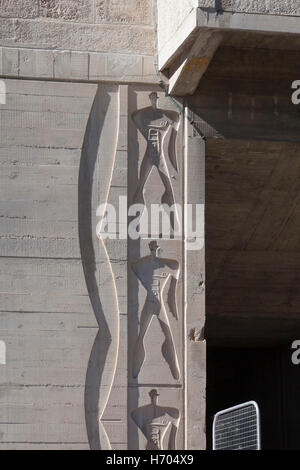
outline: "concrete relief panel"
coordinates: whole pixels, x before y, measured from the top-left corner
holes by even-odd
[[[145,204],[145,200],[144,193],[146,189],[146,184],[152,170],[156,168],[160,181],[164,188],[164,192],[161,197],[161,204],[166,204],[172,207],[175,203],[175,198],[173,182],[176,178],[173,173],[178,174],[178,167],[176,149],[176,143],[179,124],[179,113],[158,107],[159,95],[155,92],[151,92],[149,96],[150,105],[133,113],[132,119],[136,127],[143,136],[146,142],[146,149],[142,159],[139,171],[138,182],[133,201],[134,204]],[[169,133],[167,149],[165,147],[165,141]],[[156,202],[151,197],[152,203]],[[178,214],[174,214],[178,219]],[[174,219],[172,225],[174,229]]]
[[[130,144],[130,168],[128,176],[129,190],[129,204],[141,204],[145,206],[149,215],[153,204],[172,206],[176,204],[182,205],[182,140],[181,136],[182,126],[180,114],[172,102],[166,98],[162,92],[145,90],[141,89],[140,94],[132,90],[130,94],[130,113],[129,128],[132,136]],[[174,211],[170,213],[172,229],[174,229],[174,224],[181,222],[180,209],[176,207]],[[161,232],[156,234],[159,236]]]
[[[156,389],[152,389],[149,393],[150,403],[131,412],[131,416],[136,425],[142,433],[146,441],[146,450],[176,450],[176,440],[180,418],[180,414],[178,409],[167,406],[159,406],[158,401],[159,394]]]
[[[180,373],[177,354],[173,336],[171,329],[163,296],[164,291],[169,279],[171,279],[168,286],[167,303],[168,310],[177,321],[178,319],[176,296],[176,288],[180,271],[179,263],[175,259],[159,258],[159,252],[160,248],[156,241],[151,241],[149,244],[150,255],[146,256],[135,261],[131,265],[132,269],[139,281],[144,287],[146,291],[146,298],[140,316],[138,337],[134,347],[132,370],[134,379],[138,377],[146,356],[144,344],[144,340],[150,326],[153,318],[157,317],[160,326],[164,337],[164,342],[161,349],[162,355],[166,361],[175,380],[179,380]]]
[[[85,395],[85,415],[90,448],[95,449],[148,449],[155,450],[187,448],[187,424],[189,409],[187,402],[187,376],[186,363],[189,356],[188,342],[192,343],[193,353],[202,354],[198,346],[201,342],[201,334],[190,339],[190,329],[202,330],[197,318],[196,300],[191,304],[194,314],[187,312],[186,290],[188,286],[186,264],[194,255],[187,256],[183,230],[184,206],[187,196],[194,203],[199,202],[199,196],[194,200],[185,189],[185,171],[193,172],[187,166],[183,140],[186,128],[180,109],[158,89],[135,85],[99,85],[86,131],[82,155],[79,180],[79,229],[82,261],[91,304],[99,327],[91,352],[86,378]],[[198,358],[194,367],[191,361],[192,370],[198,375]],[[197,146],[193,162],[201,158]],[[112,207],[113,213],[109,222],[107,214]],[[201,261],[204,255],[202,250],[196,259]],[[199,294],[191,284],[190,293]],[[195,175],[191,175],[191,183],[196,184]],[[186,137],[186,149],[191,146]],[[200,188],[203,174],[199,173]],[[136,228],[135,236],[130,230]],[[102,212],[97,209],[104,205]],[[154,206],[160,210],[153,212]]]
[[[129,238],[128,243],[128,390],[129,415],[128,428],[128,449],[170,449],[183,448],[183,436],[184,394],[183,387],[184,365],[183,330],[184,321],[183,300],[183,240],[174,236],[174,231],[182,221],[182,214],[180,208],[183,202],[182,191],[183,179],[182,158],[182,118],[174,105],[158,90],[151,90],[141,87],[136,88],[130,87],[129,94],[129,102],[128,197],[129,206],[136,204],[140,206],[140,222],[147,220],[148,224],[140,223],[140,238],[136,240]],[[153,208],[155,204],[160,207],[160,222],[153,226],[154,218]],[[169,223],[170,232],[168,237],[164,230],[163,219]],[[163,205],[172,206],[176,204],[180,207],[170,212]],[[129,214],[129,227],[134,221],[134,214]]]

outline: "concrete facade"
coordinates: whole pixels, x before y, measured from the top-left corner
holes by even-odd
[[[0,370],[0,425],[0,449],[94,449],[98,450],[167,449],[206,449],[205,396],[206,380],[204,219],[198,252],[189,251],[186,232],[181,240],[147,239],[138,240],[122,239],[99,240],[96,231],[99,220],[97,210],[100,204],[118,205],[120,197],[127,198],[127,205],[144,202],[146,207],[163,202],[205,205],[205,143],[203,137],[222,138],[234,130],[223,119],[213,113],[215,106],[206,76],[223,47],[241,46],[241,30],[254,41],[267,31],[274,36],[293,34],[298,42],[299,21],[297,17],[300,7],[296,1],[270,2],[228,1],[156,0],[79,0],[2,0],[0,4],[0,78],[7,91],[0,105],[1,230],[0,239],[0,339],[2,347]],[[264,18],[271,15],[288,18],[272,27]],[[184,98],[196,91],[199,83],[204,83],[207,94],[197,90],[194,101]],[[133,222],[130,216],[118,214],[124,227]],[[249,15],[249,23],[233,13]],[[262,21],[254,28],[253,13]],[[152,415],[153,406],[159,412],[156,421]],[[174,98],[164,94],[167,87]],[[226,128],[223,136],[220,121]]]
[[[198,192],[187,190],[187,183],[195,172],[204,176],[203,159],[187,165],[182,148],[202,151],[202,140],[194,136],[175,106],[160,89],[154,63],[154,37],[153,4],[147,1],[119,2],[42,2],[2,2],[1,75],[6,88],[5,102],[1,109],[1,142],[3,178],[1,254],[3,278],[1,339],[6,347],[6,364],[1,368],[2,414],[1,449],[142,449],[154,445],[158,448],[196,448],[204,445],[205,343],[199,338],[204,326],[204,294],[198,277],[204,278],[204,251],[193,257],[189,256],[182,241],[160,241],[161,255],[155,259],[165,267],[155,275],[164,279],[166,294],[176,285],[172,301],[162,297],[160,309],[161,321],[153,320],[144,341],[145,359],[138,343],[139,331],[142,327],[143,305],[147,305],[146,292],[133,268],[135,261],[147,259],[150,241],[110,240],[103,244],[96,236],[97,210],[101,203],[117,204],[120,197],[128,197],[128,204],[134,203],[134,192],[148,142],[134,116],[150,109],[154,124],[162,112],[172,124],[170,151],[166,153],[171,180],[161,180],[155,172],[143,190],[147,203],[159,202],[167,186],[169,198],[173,193],[177,203],[203,201],[203,184]],[[164,428],[159,442],[143,432],[151,400],[157,400],[151,390],[159,394],[157,410],[162,412],[162,423],[152,423],[153,430]],[[158,93],[159,105],[157,111],[151,109],[149,97],[150,92]],[[186,297],[195,297],[187,311]]]

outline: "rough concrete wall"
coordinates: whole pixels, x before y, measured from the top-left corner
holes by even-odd
[[[176,0],[157,0],[158,20],[158,41],[159,49],[164,46],[167,41],[175,34],[177,30],[184,21],[188,15],[197,4],[197,1],[193,0],[182,0],[179,2]]]
[[[153,56],[115,53],[96,53],[42,49],[0,47],[0,75],[7,77],[20,78],[37,78],[47,80],[47,79],[97,81],[141,81],[144,83],[153,83],[157,82],[157,77],[154,66]]]
[[[105,186],[104,167],[114,164],[114,172],[108,171],[110,185],[109,202],[116,203],[118,195],[127,195],[128,175],[127,169],[128,153],[126,146],[130,140],[137,161],[142,160],[145,143],[141,131],[139,137],[130,117],[135,111],[149,107],[149,94],[157,80],[153,72],[153,49],[152,0],[18,1],[0,0],[0,76],[4,77],[7,89],[6,103],[0,106],[1,230],[0,243],[0,339],[7,348],[7,362],[0,367],[0,424],[0,449],[74,449],[99,448],[99,439],[102,448],[123,449],[146,445],[145,439],[130,420],[131,412],[149,404],[149,388],[130,376],[143,391],[140,397],[131,395],[131,409],[127,411],[127,274],[131,272],[127,262],[127,242],[106,247],[112,264],[107,264],[106,253],[95,243],[91,246],[91,232],[95,236],[97,199]],[[162,389],[161,406],[170,405],[181,417],[177,446],[204,447],[205,343],[200,338],[204,320],[204,292],[198,279],[199,264],[193,255],[190,261],[188,292],[195,301],[201,293],[201,315],[197,304],[192,303],[186,315],[181,301],[179,328],[174,319],[173,326],[177,332],[181,371],[180,381],[172,376],[170,366],[163,364],[168,373],[166,377],[153,359],[152,370],[160,372],[162,379],[154,378],[157,388]],[[73,83],[77,81],[111,81],[110,85]],[[149,194],[163,195],[162,182],[156,192],[156,179]],[[173,105],[161,93],[162,105],[169,112]],[[176,248],[165,246],[165,253],[176,258]],[[127,436],[127,420],[135,430],[128,441]],[[130,174],[136,184],[138,171],[134,166]],[[178,155],[183,165],[182,146],[178,139]],[[113,295],[118,295],[118,309],[113,310]],[[188,335],[186,352],[182,345],[184,332]],[[204,274],[204,250],[200,254],[203,278]],[[100,302],[97,297],[101,285],[105,288]],[[145,242],[139,256],[149,253]],[[128,120],[131,124],[131,138],[127,138]],[[186,380],[185,362],[192,374]],[[155,350],[161,362],[161,344]],[[139,85],[118,84],[122,82],[142,82]],[[117,370],[112,390],[111,374]],[[131,324],[137,325],[137,315],[131,318]],[[171,391],[172,401],[168,395],[165,379]],[[185,415],[191,416],[186,428]],[[185,382],[191,384],[188,391]]]
[[[203,9],[214,10],[221,10],[230,12],[253,13],[266,14],[285,15],[300,16],[300,0],[283,0],[279,1],[267,0],[182,0],[179,2],[176,0],[157,0],[158,18],[158,49],[160,50],[171,39],[193,9],[198,7]]]
[[[165,194],[180,204],[204,202],[204,143],[190,129],[186,139],[188,163],[183,158],[182,128],[184,123],[173,104],[158,87],[161,108],[148,107],[151,87],[143,84],[90,84],[6,79],[6,102],[0,106],[0,215],[1,225],[0,248],[0,343],[7,348],[6,364],[0,364],[0,449],[145,449],[151,438],[139,430],[141,420],[146,419],[153,388],[161,395],[158,409],[164,413],[160,426],[172,423],[174,430],[163,440],[161,449],[167,448],[167,442],[175,448],[205,448],[205,343],[202,336],[205,312],[203,222],[198,233],[199,249],[184,254],[185,244],[179,240],[162,240],[153,235],[162,248],[162,257],[151,258],[147,240],[110,239],[101,242],[96,234],[99,204],[112,204],[117,210],[120,197],[128,197],[130,204],[137,201],[142,163],[147,156],[148,124],[167,121],[166,128],[160,127],[166,139],[166,176],[168,182],[152,171],[143,190],[147,209],[153,203],[161,204]],[[145,307],[155,316],[144,339],[145,356],[140,346]],[[151,292],[159,294],[153,314],[148,300]],[[119,225],[128,225],[125,209]],[[183,190],[184,177],[187,182],[187,192]]]
[[[218,7],[226,11],[238,12],[253,13],[270,14],[285,15],[300,16],[300,0],[282,0],[278,1],[268,0],[220,0],[222,1],[208,2],[218,4]],[[207,6],[206,3],[200,0],[200,6]]]
[[[0,423],[0,440],[0,449],[88,449],[88,443],[83,406],[86,369],[97,326],[90,302],[83,272],[78,237],[78,177],[83,137],[97,86],[89,84],[57,83],[16,80],[6,80],[6,104],[1,104],[0,145],[1,200],[0,207],[1,232],[0,243],[0,339],[6,343],[7,352],[6,365],[0,365]]]
[[[104,51],[143,54],[152,54],[154,37],[153,24],[152,0],[93,0],[0,0],[0,40],[2,45],[63,49],[100,52]]]

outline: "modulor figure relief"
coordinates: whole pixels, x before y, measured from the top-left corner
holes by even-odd
[[[140,169],[139,179],[133,202],[137,204],[141,204],[145,205],[144,194],[143,194],[145,185],[153,167],[157,168],[160,177],[165,189],[161,202],[171,207],[175,203],[175,199],[170,176],[164,152],[164,140],[171,127],[171,132],[168,150],[168,156],[172,166],[176,172],[178,172],[176,152],[176,139],[179,126],[179,114],[174,111],[159,109],[157,106],[158,96],[156,92],[153,92],[149,95],[151,106],[144,108],[133,113],[132,118],[136,126],[144,137],[147,143],[147,148]],[[174,229],[174,220],[171,220],[172,225]]]
[[[163,294],[164,289],[170,277],[171,277],[167,299],[167,304],[172,315],[178,320],[176,300],[176,289],[179,277],[180,271],[179,263],[175,260],[158,257],[159,247],[156,241],[149,242],[150,255],[139,259],[133,262],[131,266],[133,271],[148,293],[146,299],[140,318],[140,325],[138,337],[133,354],[133,378],[137,377],[144,362],[145,358],[144,338],[147,332],[153,317],[156,315],[165,338],[162,348],[162,353],[170,368],[172,374],[175,380],[179,380],[180,376],[179,366],[173,337],[167,313],[164,305]]]
[[[168,445],[168,450],[176,450],[176,438],[180,420],[180,415],[178,409],[169,407],[162,407],[157,405],[157,398],[159,395],[156,389],[152,389],[149,393],[151,404],[142,407],[135,410],[131,413],[132,418],[136,424],[143,433],[147,440],[146,450],[164,450],[163,444],[166,433],[170,426],[171,426]]]

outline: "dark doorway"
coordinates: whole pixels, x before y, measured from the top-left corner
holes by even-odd
[[[262,450],[300,450],[300,367],[292,364],[291,357],[293,352],[290,347],[283,347],[263,349],[246,349],[209,347],[207,361],[207,425],[208,449],[212,449],[212,422],[215,413],[222,410],[238,404],[253,400],[257,402],[260,409],[262,446]]]

